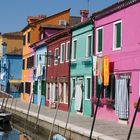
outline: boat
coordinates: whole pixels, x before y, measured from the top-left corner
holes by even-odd
[[[68,140],[66,138],[59,134],[55,134],[52,136],[52,140]]]
[[[0,131],[5,132],[13,130],[12,129],[10,122],[12,114],[8,112],[0,112]]]

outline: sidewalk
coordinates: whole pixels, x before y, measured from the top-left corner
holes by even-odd
[[[105,140],[126,140],[128,135],[129,127],[124,125],[123,125],[113,122],[98,120],[97,119],[95,125],[94,129],[93,134],[96,138],[99,138]],[[68,126],[67,128],[71,128],[73,131],[89,136],[91,127],[92,121],[93,118],[89,117],[85,117],[81,115],[73,114],[75,113],[70,113],[70,117],[69,121]],[[54,116],[55,112],[55,109],[50,109],[46,107],[41,107],[40,118],[41,120],[45,120],[52,123],[53,121]],[[68,113],[67,112],[59,111],[55,123],[60,126],[65,127],[65,124]],[[17,100],[16,110],[21,111],[25,113],[27,113],[28,106],[29,105],[24,103],[19,100]],[[133,128],[132,134],[130,140],[140,140],[140,128]],[[34,116],[38,116],[36,115],[38,108],[39,107],[33,104],[32,103],[30,111],[30,115]],[[11,108],[15,109],[15,102],[16,104],[15,100]],[[8,104],[9,107],[11,104],[9,99]]]

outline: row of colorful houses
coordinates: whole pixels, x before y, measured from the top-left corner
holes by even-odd
[[[102,10],[95,12],[88,18],[88,10],[80,10],[81,17],[70,16],[70,9],[61,12],[51,16],[40,15],[36,17],[29,16],[27,19],[28,25],[22,29],[23,37],[23,43],[22,64],[21,93],[20,100],[28,103],[32,94],[33,94],[33,103],[39,105],[41,100],[42,106],[47,106],[51,109],[56,108],[57,104],[59,104],[59,109],[66,111],[70,108],[71,112],[87,116],[94,116],[94,111],[96,106],[97,98],[101,96],[100,104],[96,118],[105,120],[114,121],[127,124],[131,123],[139,95],[140,95],[140,69],[139,65],[140,55],[139,56],[140,48],[140,25],[139,16],[140,0],[122,0]],[[140,115],[138,111],[135,125],[140,127],[140,120],[138,119]]]
[[[54,109],[59,102],[59,109],[67,111],[70,106],[72,112],[73,112],[87,116],[93,116],[97,97],[101,94],[100,106],[98,112],[97,118],[107,120],[122,122],[128,124],[132,121],[132,119],[139,94],[139,83],[140,79],[139,60],[139,28],[138,13],[140,5],[139,0],[125,0],[117,3],[98,12],[93,13],[91,17],[88,17],[88,10],[81,10],[81,20],[77,17],[70,17],[70,9],[49,17],[44,18],[28,24],[28,26],[24,28],[23,33],[26,37],[26,44],[23,49],[23,60],[24,68],[22,72],[22,80],[25,90],[21,95],[21,99],[28,102],[32,93],[34,94],[34,103],[38,105],[42,96],[42,104]],[[140,125],[139,116],[139,112],[136,121],[136,125]],[[38,29],[38,33],[31,33],[34,27],[34,31]],[[36,34],[36,39],[32,37]],[[61,15],[65,15],[63,19]],[[31,37],[34,40],[30,41]],[[31,25],[34,26],[30,28]]]

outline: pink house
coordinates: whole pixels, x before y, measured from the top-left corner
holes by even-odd
[[[130,125],[132,121],[136,103],[137,103],[140,93],[140,22],[139,18],[140,6],[140,0],[123,0],[125,1],[120,1],[109,7],[93,14],[92,17],[94,21],[95,25],[95,55],[102,58],[105,56],[109,56],[110,66],[110,79],[109,86],[105,87],[105,85],[102,89],[101,99],[101,104],[102,104],[99,108],[97,116],[98,119],[101,119],[126,123],[126,124]],[[95,78],[96,87],[94,90],[95,98],[100,90],[98,84],[98,80],[99,79]],[[140,107],[136,117],[135,126],[140,126]],[[115,106],[111,108],[111,104]],[[103,101],[107,103],[102,103]]]

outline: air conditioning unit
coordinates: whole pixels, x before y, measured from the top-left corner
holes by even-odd
[[[66,20],[59,20],[59,25],[66,26],[67,24]]]

